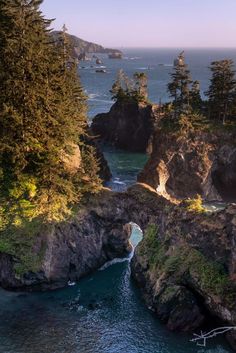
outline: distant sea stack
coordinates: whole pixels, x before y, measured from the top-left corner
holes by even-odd
[[[85,53],[98,53],[112,55],[117,55],[122,58],[122,53],[120,50],[108,48],[105,48],[101,45],[86,41],[73,35],[68,34],[68,38],[69,37],[73,47],[75,56],[78,57],[82,54]],[[58,39],[61,32],[59,31],[53,31],[52,33],[53,37],[57,40]]]
[[[112,52],[108,54],[109,59],[122,59],[122,53],[119,51],[114,51],[116,52]]]

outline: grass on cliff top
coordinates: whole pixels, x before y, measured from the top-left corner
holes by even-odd
[[[200,251],[193,248],[187,244],[183,244],[180,239],[180,245],[171,245],[170,239],[161,241],[158,237],[158,228],[156,225],[150,224],[145,233],[143,241],[140,244],[138,250],[140,255],[145,257],[148,262],[150,270],[155,273],[157,277],[165,274],[167,278],[171,279],[171,282],[177,284],[185,284],[186,282],[194,287],[198,286],[200,290],[212,296],[218,297],[230,307],[234,307],[236,299],[236,289],[225,270],[222,264],[208,260]]]
[[[14,267],[16,274],[20,276],[28,272],[35,272],[39,270],[45,251],[46,244],[41,245],[38,253],[33,253],[33,247],[35,243],[36,237],[40,230],[42,232],[42,221],[39,219],[35,219],[31,221],[24,221],[20,226],[14,225],[9,225],[4,229],[0,231],[0,252],[6,254],[10,255],[14,258],[15,263]]]

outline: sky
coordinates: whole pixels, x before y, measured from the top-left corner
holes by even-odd
[[[60,29],[65,23],[69,33],[76,35],[83,39],[101,44],[106,47],[197,47],[236,47],[236,0],[44,0],[42,10],[46,18],[57,18],[52,26],[56,29]]]

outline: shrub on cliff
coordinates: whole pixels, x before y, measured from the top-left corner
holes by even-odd
[[[196,213],[201,213],[206,211],[204,207],[203,206],[203,201],[201,196],[199,195],[198,195],[193,199],[188,199],[184,201],[184,205],[185,204],[188,211]]]
[[[84,95],[78,77],[76,64],[70,59],[68,38],[63,31],[57,45],[52,41],[49,28],[51,21],[45,19],[40,10],[41,0],[36,0],[2,0],[0,4],[0,196],[2,227],[7,222],[20,224],[22,218],[31,219],[40,215],[47,221],[61,220],[70,214],[71,207],[80,200],[84,192],[94,192],[100,185],[96,172],[97,168],[97,163],[93,153],[90,148],[84,148],[79,136],[85,134],[86,120],[86,108]],[[77,168],[70,168],[73,163],[77,164]]]

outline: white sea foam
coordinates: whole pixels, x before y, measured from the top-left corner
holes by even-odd
[[[120,181],[116,179],[113,181],[115,184],[122,185],[126,185],[125,182]]]
[[[88,98],[91,99],[93,99],[100,96],[100,94],[96,93],[90,93],[89,95],[88,93]]]
[[[130,57],[129,60],[137,60],[141,59],[141,57]]]
[[[68,286],[75,286],[76,284],[76,282],[69,281],[68,284]]]
[[[116,258],[112,260],[105,263],[99,270],[100,271],[102,271],[113,265],[118,263],[122,263],[128,261],[130,261],[130,256],[126,258]],[[130,254],[130,255],[133,254],[133,250]]]

